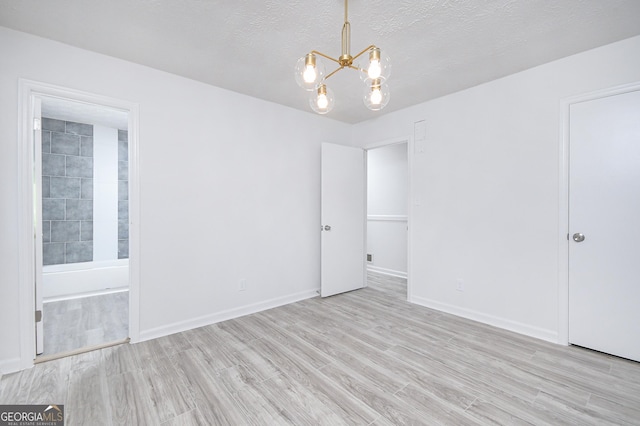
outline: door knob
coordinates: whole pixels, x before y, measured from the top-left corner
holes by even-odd
[[[573,234],[573,240],[576,242],[581,242],[585,240],[585,236],[581,233],[577,233]]]
[[[325,231],[329,231],[331,230],[331,226],[327,225],[325,225],[324,228]]]

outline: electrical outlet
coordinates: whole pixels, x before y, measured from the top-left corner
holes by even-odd
[[[240,279],[238,285],[238,291],[246,291],[247,286],[246,288],[247,280],[245,279]]]
[[[462,279],[458,278],[456,282],[456,290],[460,292],[463,292],[464,290],[464,284]]]

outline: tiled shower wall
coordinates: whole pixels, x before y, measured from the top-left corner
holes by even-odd
[[[93,260],[93,133],[93,125],[58,120],[42,117],[42,153],[43,265],[53,265],[69,263],[88,262]],[[118,130],[118,259],[128,258],[129,250],[128,191],[128,131]]]
[[[118,259],[129,258],[129,220],[128,197],[128,132],[123,130],[118,130]]]
[[[43,265],[49,265],[93,261],[93,125],[42,118],[42,173]]]

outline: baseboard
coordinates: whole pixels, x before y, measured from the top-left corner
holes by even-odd
[[[490,315],[484,313],[455,306],[420,297],[410,296],[409,302],[454,315],[514,332],[546,341],[556,344],[558,343],[558,333],[554,331],[532,326],[518,322]]]
[[[153,339],[213,324],[266,310],[307,299],[318,296],[319,294],[319,289],[314,289],[268,300],[248,305],[203,316],[147,330],[141,331],[139,342]]]
[[[22,366],[20,358],[11,358],[13,359],[4,360],[0,361],[0,375],[4,375],[22,370],[27,367]]]
[[[367,265],[367,271],[395,277],[403,278],[407,279],[407,272],[399,271],[378,267],[371,265]]]

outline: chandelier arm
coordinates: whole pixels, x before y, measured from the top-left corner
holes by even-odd
[[[377,48],[376,47],[375,45],[371,45],[366,48],[353,57],[353,61],[354,60],[368,51],[373,48]]]
[[[330,60],[339,64],[340,64],[340,61],[325,54],[315,50],[312,50],[310,53],[316,54]]]
[[[344,68],[344,66],[341,66],[329,74],[324,77],[323,80],[326,80]],[[355,67],[350,67],[353,68]]]

